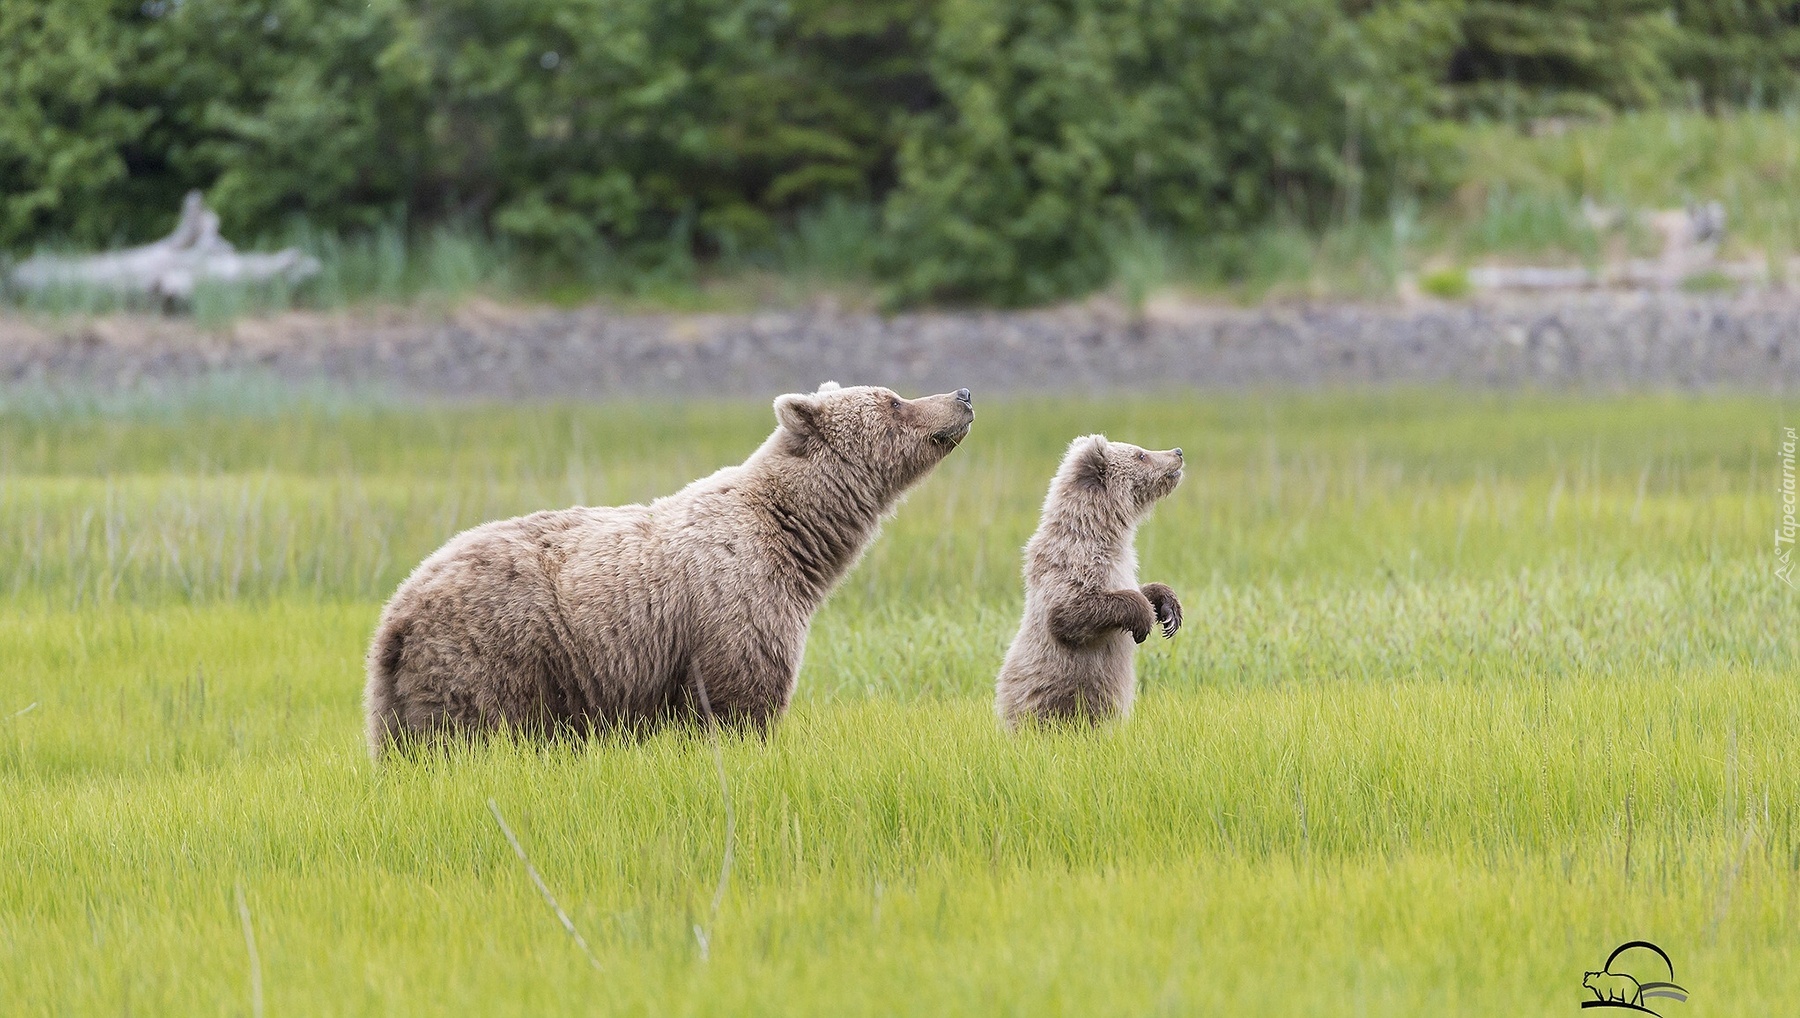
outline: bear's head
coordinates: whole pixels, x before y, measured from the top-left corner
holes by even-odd
[[[850,465],[857,479],[882,500],[891,499],[927,473],[962,441],[970,430],[974,416],[969,389],[908,400],[881,386],[841,387],[829,381],[812,394],[784,394],[773,403],[785,448],[791,455],[827,460],[835,470]]]
[[[1109,441],[1105,436],[1096,434],[1076,439],[1070,446],[1059,469],[1055,487],[1064,497],[1101,510],[1117,522],[1130,525],[1145,519],[1157,501],[1175,490],[1183,477],[1184,461],[1182,449],[1152,451],[1126,443]]]

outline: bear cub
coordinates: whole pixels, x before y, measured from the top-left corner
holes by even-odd
[[[1174,491],[1184,474],[1182,449],[1151,451],[1091,434],[1072,442],[1049,488],[1037,530],[1025,548],[1026,603],[1023,621],[1007,652],[997,681],[996,710],[1009,729],[1028,719],[1048,721],[1085,719],[1092,723],[1129,713],[1135,694],[1133,651],[1159,624],[1165,639],[1173,636],[1182,623],[1182,609],[1172,589],[1160,583],[1137,585],[1134,534],[1159,500]]]

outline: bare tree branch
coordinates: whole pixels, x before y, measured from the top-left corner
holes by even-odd
[[[177,301],[190,300],[197,286],[205,283],[242,284],[282,280],[295,284],[321,271],[317,260],[293,247],[274,253],[240,253],[219,234],[219,217],[206,207],[199,191],[192,191],[185,198],[179,223],[169,235],[151,244],[90,256],[75,257],[37,256],[19,265],[12,274],[12,284],[24,290],[84,288]]]

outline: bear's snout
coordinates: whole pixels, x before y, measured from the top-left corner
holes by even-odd
[[[972,396],[969,389],[961,388],[953,392],[922,398],[918,402],[929,409],[927,419],[933,428],[931,436],[939,445],[954,448],[969,431],[975,416],[972,404]]]

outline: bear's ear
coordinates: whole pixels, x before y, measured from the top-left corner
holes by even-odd
[[[1108,440],[1102,435],[1090,435],[1076,440],[1071,446],[1068,456],[1073,479],[1079,484],[1102,488],[1106,486],[1108,463],[1107,456]]]
[[[774,403],[775,414],[781,426],[797,435],[808,436],[816,433],[820,403],[808,394],[789,393],[778,397]]]
[[[819,385],[817,392],[823,393],[839,391],[841,387],[836,381],[825,381]]]

